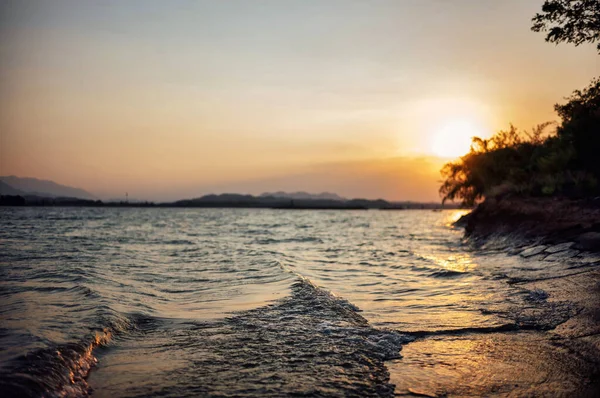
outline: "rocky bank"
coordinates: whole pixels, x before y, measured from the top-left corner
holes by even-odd
[[[600,198],[581,200],[573,200],[562,198],[527,198],[501,197],[487,199],[476,207],[472,212],[458,221],[458,225],[464,226],[466,235],[476,242],[484,242],[493,236],[510,236],[528,242],[533,242],[549,246],[563,244],[554,249],[550,254],[568,249],[591,252],[600,252]],[[532,251],[531,255],[537,254],[535,250],[545,250],[538,248]]]
[[[546,346],[545,355],[560,359],[553,365],[548,361],[549,370],[562,377],[566,374],[576,377],[578,385],[571,390],[577,396],[600,396],[600,198],[581,200],[572,200],[561,198],[525,198],[505,197],[487,199],[471,212],[458,221],[457,225],[465,228],[466,236],[470,242],[484,250],[493,246],[525,260],[538,261],[549,266],[556,262],[565,264],[564,271],[541,278],[521,279],[509,278],[508,283],[533,291],[540,292],[551,302],[570,302],[576,309],[575,315],[541,336],[533,349]],[[548,391],[537,391],[531,395],[554,396],[557,392],[548,379]]]

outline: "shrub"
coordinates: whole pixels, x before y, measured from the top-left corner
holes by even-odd
[[[459,159],[444,166],[441,171],[444,181],[440,189],[443,201],[459,199],[466,206],[472,206],[486,196],[510,193],[529,196],[559,195],[573,197],[579,197],[599,194],[598,183],[600,179],[600,162],[598,158],[600,151],[600,79],[596,79],[583,91],[576,90],[568,99],[566,103],[556,105],[555,109],[562,120],[556,130],[556,134],[547,134],[547,129],[554,123],[544,123],[533,128],[531,132],[519,132],[512,124],[509,130],[499,132],[489,139],[474,137],[470,151]]]

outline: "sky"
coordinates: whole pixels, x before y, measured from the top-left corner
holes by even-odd
[[[331,0],[215,1],[5,1],[0,3],[0,174],[47,179],[88,190],[102,198],[124,197],[154,200],[169,200],[217,192],[257,193],[280,190],[329,191],[349,197],[428,201],[439,200],[440,168],[445,162],[468,150],[471,135],[488,136],[512,123],[523,129],[557,118],[552,106],[600,74],[600,58],[592,45],[546,44],[543,34],[530,31],[532,16],[541,9],[542,0],[448,0],[338,1]]]

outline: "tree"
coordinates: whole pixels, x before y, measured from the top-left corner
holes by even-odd
[[[585,90],[577,90],[568,98],[566,104],[559,104],[555,105],[555,110],[562,119],[562,123],[558,129],[558,135],[572,146],[576,152],[576,163],[573,167],[579,169],[584,170],[592,174],[594,178],[600,180],[600,162],[598,159],[600,152],[600,78],[595,78]]]
[[[591,43],[600,42],[600,1],[598,0],[546,0],[542,7],[542,12],[535,15],[532,20],[533,24],[531,29],[536,32],[547,32],[546,41],[558,44],[562,42],[572,43],[577,46],[587,42]],[[596,46],[600,54],[600,43]]]
[[[498,132],[488,140],[473,136],[470,152],[453,162],[447,163],[441,171],[444,181],[439,191],[443,198],[443,202],[450,200],[460,199],[464,206],[470,207],[501,186],[510,184],[513,188],[525,184],[527,179],[526,166],[534,146],[530,141],[525,140],[526,134],[521,134],[512,124],[509,130]],[[545,127],[541,125],[537,128],[541,135]]]
[[[509,130],[498,132],[489,139],[473,138],[470,152],[455,161],[446,164],[441,171],[444,180],[439,191],[443,198],[442,202],[459,199],[465,207],[470,207],[489,196],[512,194],[531,196],[563,195],[568,196],[584,196],[595,191],[596,179],[589,169],[578,168],[579,161],[569,135],[556,135],[565,131],[563,124],[554,132],[546,131],[556,123],[548,122],[535,126],[531,132],[519,131],[511,125]],[[593,162],[596,157],[589,159],[586,154],[581,160]]]

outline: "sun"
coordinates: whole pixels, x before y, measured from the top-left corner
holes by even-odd
[[[472,137],[477,136],[482,137],[483,133],[482,129],[473,122],[467,119],[455,119],[446,121],[434,129],[431,141],[431,152],[437,156],[443,158],[454,158],[459,157],[469,152],[472,139]]]

